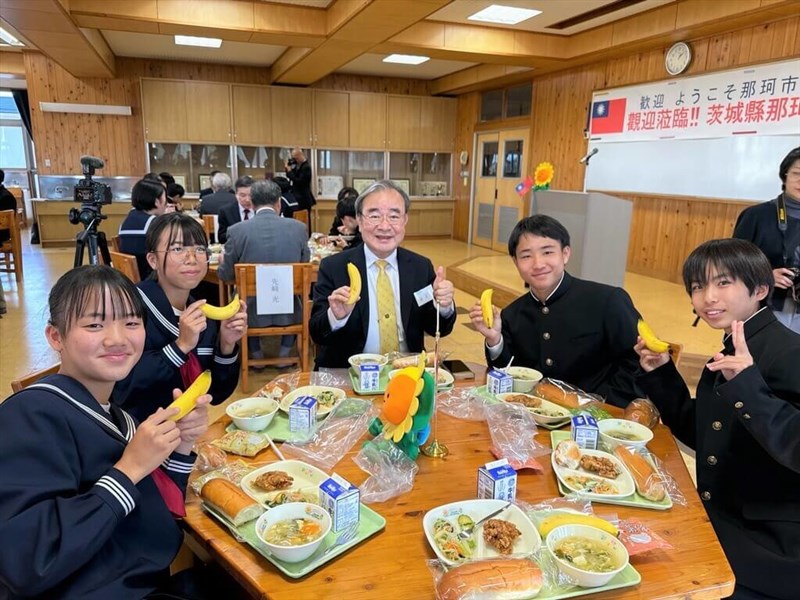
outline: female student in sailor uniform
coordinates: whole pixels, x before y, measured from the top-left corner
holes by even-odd
[[[197,409],[177,423],[169,420],[178,409],[160,409],[141,424],[109,401],[115,382],[125,377],[141,355],[145,340],[144,309],[134,286],[121,274],[106,266],[82,266],[63,275],[49,295],[50,319],[46,329],[47,341],[61,355],[60,373],[43,378],[0,405],[0,598],[46,598],[117,599],[142,598],[168,582],[168,568],[184,538],[170,511],[183,510],[183,493],[196,456],[191,451],[194,441],[207,430],[207,395],[200,398]]]
[[[137,289],[144,303],[147,315],[145,350],[141,359],[128,376],[116,385],[115,402],[141,420],[171,402],[173,388],[186,389],[203,370],[210,369],[212,374],[211,396],[214,404],[221,403],[231,395],[238,384],[240,364],[238,344],[245,331],[247,315],[244,303],[232,318],[219,322],[207,319],[201,310],[205,300],[195,300],[189,295],[206,274],[208,267],[208,254],[205,232],[196,220],[179,212],[159,216],[147,232],[147,259],[154,272],[151,278],[138,284]]]

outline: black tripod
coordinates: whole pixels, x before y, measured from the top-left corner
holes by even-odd
[[[82,266],[83,262],[84,251],[88,245],[89,257],[89,264],[94,265],[101,264],[98,259],[98,249],[100,250],[103,262],[102,264],[110,265],[111,261],[105,233],[97,229],[100,221],[108,217],[97,212],[91,211],[92,214],[85,210],[81,212],[80,221],[84,223],[84,231],[77,234],[76,239],[76,249],[74,261],[74,267]]]

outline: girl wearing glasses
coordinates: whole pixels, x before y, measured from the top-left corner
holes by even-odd
[[[208,268],[209,253],[203,227],[193,218],[180,213],[170,213],[158,217],[148,231],[146,242],[147,260],[153,271],[152,277],[136,285],[147,312],[145,349],[141,359],[126,379],[117,384],[115,398],[124,408],[138,418],[145,418],[159,408],[171,402],[173,388],[185,389],[203,370],[210,369],[212,374],[211,396],[213,404],[219,404],[230,396],[238,384],[240,361],[238,344],[245,331],[247,314],[244,303],[232,318],[219,322],[207,319],[200,308],[206,301],[193,299],[189,294],[205,276]]]

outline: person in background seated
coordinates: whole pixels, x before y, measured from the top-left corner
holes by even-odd
[[[136,258],[141,280],[147,279],[152,270],[146,258],[147,251],[145,242],[148,229],[156,217],[164,213],[166,209],[166,193],[162,183],[150,179],[142,179],[133,186],[131,198],[132,208],[121,224],[118,232],[120,251],[127,254],[133,254]]]
[[[638,360],[632,349],[637,336],[637,323],[639,316],[629,296],[623,289],[572,277],[565,269],[571,254],[569,233],[560,222],[546,215],[535,215],[521,220],[511,233],[508,244],[509,253],[521,277],[531,290],[501,311],[495,307],[493,325],[490,329],[484,323],[479,301],[473,306],[469,314],[473,325],[486,340],[485,353],[488,366],[503,368],[514,358],[513,365],[537,369],[547,377],[563,380],[588,392],[599,394],[612,404],[623,407],[639,395],[634,382]]]
[[[164,212],[183,212],[183,208],[182,199],[185,194],[185,190],[182,185],[176,183],[168,184],[167,191],[167,210]]]
[[[797,333],[800,333],[800,146],[788,153],[779,166],[778,173],[782,183],[782,193],[771,202],[763,202],[747,208],[740,214],[734,229],[733,237],[750,241],[756,244],[767,257],[773,269],[774,288],[769,304],[779,321]]]
[[[267,180],[270,180],[277,184],[280,189],[281,195],[281,205],[280,210],[281,216],[288,218],[293,218],[294,211],[298,209],[298,204],[291,190],[291,183],[286,177],[279,176],[275,177],[268,177]]]
[[[354,202],[356,200],[359,194],[355,188],[345,186],[337,193],[337,206],[344,198],[352,198]],[[333,236],[342,234],[339,228],[343,225],[342,217],[336,213],[330,229],[329,235]]]
[[[4,185],[4,181],[5,175],[4,171],[0,168],[0,211],[10,210],[17,211],[17,202],[14,196]],[[0,229],[0,243],[1,243],[10,239],[10,231],[6,229]]]
[[[635,345],[642,371],[637,381],[660,411],[662,419],[676,437],[697,452],[697,488],[711,522],[736,576],[735,600],[797,599],[796,576],[800,566],[800,375],[800,336],[782,325],[766,305],[774,283],[773,269],[764,254],[752,242],[736,239],[706,241],[692,252],[683,265],[683,280],[697,315],[713,328],[725,332],[722,351],[714,355],[703,370],[694,399],[667,353],[650,352],[640,338]]]
[[[227,204],[220,209],[218,223],[218,241],[224,244],[227,239],[227,229],[232,225],[239,222],[248,220],[253,217],[254,213],[250,197],[250,191],[254,181],[251,176],[244,176],[237,179],[235,186],[235,198],[237,202],[233,204]]]
[[[170,173],[165,171],[158,174],[158,176],[167,189],[171,185],[176,183],[174,177]]]
[[[157,218],[147,234],[147,259],[153,271],[153,277],[136,285],[147,315],[145,348],[142,357],[127,377],[116,385],[114,401],[138,418],[144,418],[171,402],[173,388],[186,389],[203,370],[210,369],[213,378],[210,390],[215,405],[221,403],[232,394],[238,383],[240,361],[238,343],[246,329],[246,309],[242,303],[239,311],[231,318],[220,322],[208,319],[200,309],[206,300],[196,300],[189,294],[207,274],[209,256],[204,229],[195,218],[179,213],[170,213]]]
[[[445,279],[444,268],[440,266],[435,272],[431,260],[398,246],[404,238],[410,201],[406,193],[390,181],[378,181],[369,186],[356,200],[357,221],[363,238],[362,245],[322,259],[313,295],[314,300],[309,328],[312,339],[320,346],[316,360],[316,368],[348,367],[348,357],[360,353],[419,352],[424,349],[424,334],[435,335],[438,320],[441,336],[447,336],[451,332],[456,320],[453,283]],[[360,299],[348,305],[350,291],[347,264],[352,262],[361,273],[362,285]]]
[[[49,319],[45,331],[48,344],[61,356],[58,374],[47,376],[0,403],[0,480],[0,598],[84,599],[143,598],[159,590],[183,596],[168,570],[183,541],[183,533],[174,516],[183,515],[185,490],[196,456],[192,451],[194,443],[206,430],[208,395],[199,397],[197,408],[177,423],[170,420],[179,409],[160,409],[141,422],[109,402],[115,383],[127,375],[142,354],[145,340],[144,309],[134,285],[121,274],[108,266],[82,266],[66,272],[49,292]]]
[[[213,184],[213,179],[216,174],[220,172],[216,170],[212,170],[209,175],[210,179],[212,182],[212,186],[208,188],[204,188],[200,190],[199,194],[199,198],[202,199],[206,196],[214,193]]]
[[[255,181],[250,189],[250,193],[254,215],[251,219],[235,224],[229,229],[221,264],[218,269],[218,275],[221,280],[231,282],[235,281],[235,266],[240,263],[295,263],[308,262],[310,256],[306,228],[300,221],[293,219],[282,219],[279,214],[281,205],[281,191],[277,184],[271,181]],[[248,326],[255,327],[287,326],[298,323],[302,320],[302,298],[296,296],[294,302],[294,314],[258,315],[256,311],[256,298],[248,299]],[[281,357],[289,356],[296,340],[294,335],[282,336],[279,353]],[[249,351],[250,358],[260,359],[264,357],[258,337],[248,337]]]
[[[211,182],[213,193],[202,196],[198,211],[200,216],[212,214],[217,215],[224,207],[234,205],[236,201],[236,197],[231,189],[232,182],[230,177],[227,173],[217,172],[212,177]]]
[[[362,239],[358,224],[355,206],[357,195],[346,195],[336,203],[336,219],[342,223],[337,229],[337,234],[331,234],[334,244],[339,247],[345,249],[357,246],[362,243]]]

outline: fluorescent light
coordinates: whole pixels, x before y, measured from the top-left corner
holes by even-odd
[[[25,45],[7,31],[0,26],[0,39],[3,43],[8,45],[15,46],[23,47]]]
[[[40,110],[44,112],[57,112],[87,114],[115,115],[130,116],[132,113],[131,107],[122,105],[103,105],[89,104],[69,103],[39,102]]]
[[[538,15],[542,12],[534,9],[527,9],[493,4],[482,10],[468,17],[469,20],[510,25],[514,25]]]
[[[383,59],[383,62],[390,63],[405,64],[416,65],[421,64],[430,60],[430,57],[418,55],[392,54]]]
[[[218,38],[199,37],[193,36],[175,35],[174,40],[176,45],[182,45],[215,48],[219,48],[222,43],[222,39]]]

